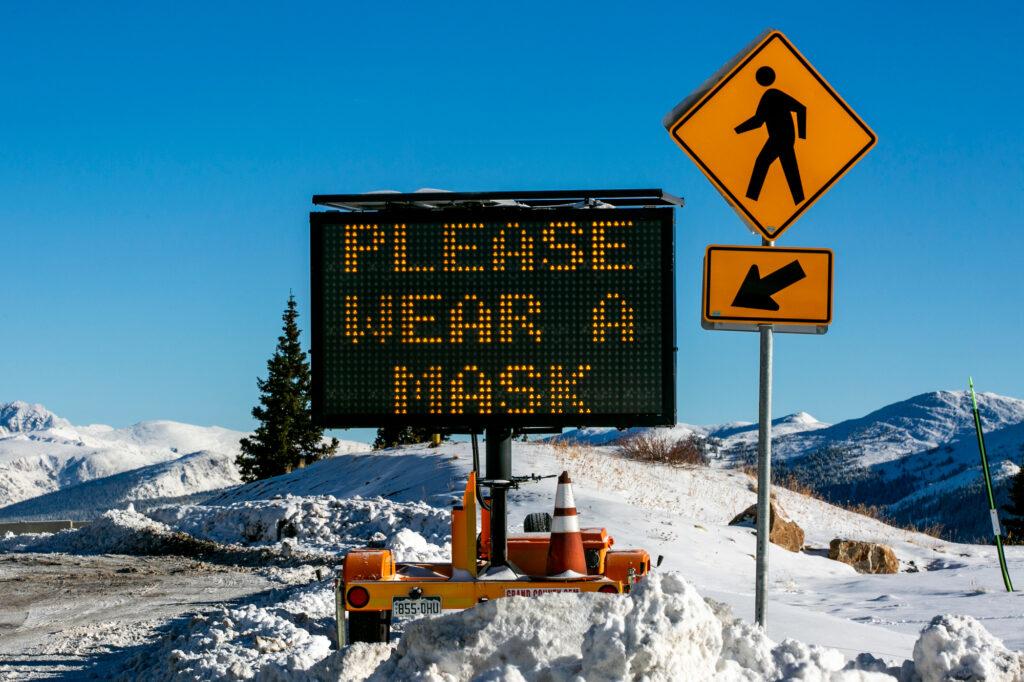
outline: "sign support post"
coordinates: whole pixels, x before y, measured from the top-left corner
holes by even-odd
[[[1008,571],[1002,539],[1002,534],[998,518],[998,513],[992,487],[991,479],[979,410],[973,384],[973,378],[969,376],[969,385],[972,403],[972,408],[982,466],[982,470],[986,489],[993,532],[1002,576],[1007,593],[1014,591],[1011,579]]]
[[[773,325],[759,325],[760,344],[759,393],[759,425],[757,470],[758,476],[756,564],[755,589],[755,622],[765,628],[765,612],[767,584],[771,504],[771,413],[773,346]],[[772,247],[775,243],[763,238],[763,246]]]
[[[878,138],[781,32],[769,29],[664,117],[662,122],[671,136],[750,227],[762,236],[762,247],[708,246],[705,253],[701,324],[705,329],[760,332],[757,531],[756,542],[755,620],[764,627],[771,520],[771,408],[773,332],[825,334],[832,321],[833,253],[826,249],[774,249],[774,242],[876,144]]]
[[[511,458],[512,430],[492,424],[487,426],[485,437],[486,469],[486,477],[491,483],[491,500],[490,521],[491,543],[491,568],[507,566],[507,492],[512,481]]]

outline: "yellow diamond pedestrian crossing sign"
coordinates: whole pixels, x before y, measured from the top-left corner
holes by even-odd
[[[727,65],[706,84],[679,104],[663,121],[673,139],[684,150],[749,225],[768,240],[774,240],[786,230],[875,144],[877,137],[780,31],[768,31]]]

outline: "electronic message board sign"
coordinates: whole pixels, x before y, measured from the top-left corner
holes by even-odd
[[[453,431],[496,424],[512,427],[615,426],[675,424],[674,365],[673,212],[671,208],[622,208],[618,209],[463,207],[441,210],[408,208],[373,211],[311,213],[313,413],[318,424],[334,428],[412,425]]]

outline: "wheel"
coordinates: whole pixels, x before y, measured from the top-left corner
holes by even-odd
[[[390,637],[391,611],[352,611],[348,613],[348,642],[387,643]]]
[[[526,516],[524,520],[524,532],[551,532],[552,520],[552,515],[543,511],[538,513],[532,513]]]

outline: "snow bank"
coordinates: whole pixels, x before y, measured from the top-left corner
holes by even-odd
[[[607,613],[604,622],[594,625],[584,634],[581,648],[584,678],[597,680],[617,680],[629,677],[654,679],[654,675],[662,675],[664,679],[705,679],[713,675],[722,646],[722,624],[694,588],[677,573],[667,573],[646,581],[632,593],[630,599],[603,599],[595,605]]]
[[[182,623],[165,637],[157,649],[136,657],[125,668],[117,679],[131,680],[144,679],[155,681],[184,679],[197,680],[234,680],[251,679],[258,674],[261,680],[292,679],[329,655],[331,643],[327,636],[312,634],[278,613],[251,604],[235,608],[222,609],[210,615],[198,615]]]
[[[126,510],[108,510],[96,521],[80,529],[62,531],[55,534],[38,534],[12,535],[0,539],[0,552],[26,552],[92,554],[124,554],[147,555],[179,554],[188,556],[213,549],[212,543],[206,543],[174,530],[137,512],[130,505]]]
[[[914,648],[914,662],[916,671],[922,682],[937,682],[949,680],[1024,681],[1024,653],[1009,651],[1000,640],[992,635],[975,619],[969,616],[944,615],[935,617],[922,633]]]
[[[194,680],[316,680],[350,682],[366,680],[391,653],[394,644],[355,644],[339,652],[331,650],[335,626],[333,590],[329,582],[320,582],[258,597],[249,604],[217,608],[202,615],[171,621],[155,644],[138,652],[114,670],[104,671],[109,679],[127,682],[141,679],[157,681],[185,679]]]
[[[32,552],[86,554],[181,554],[187,556],[230,549],[237,552],[249,552],[248,547],[264,549],[285,557],[303,553],[310,557],[320,553],[336,555],[376,540],[391,549],[400,561],[446,561],[450,555],[450,520],[448,512],[423,503],[395,503],[381,498],[339,500],[329,496],[301,498],[290,496],[282,499],[241,502],[223,506],[190,505],[161,507],[141,514],[130,505],[126,510],[110,510],[88,526],[55,534],[7,535],[0,539],[0,552]]]
[[[394,644],[378,644],[356,643],[333,655],[311,670],[314,675],[313,679],[324,680],[330,680],[334,682],[363,682],[373,675],[382,662],[388,659],[394,648]]]
[[[148,512],[151,517],[193,536],[218,542],[257,545],[289,541],[304,550],[341,553],[375,539],[394,551],[400,561],[445,561],[450,555],[450,512],[422,503],[396,503],[382,498],[368,499],[338,499],[331,496],[295,497],[290,495],[279,499],[247,501],[223,505],[196,505],[163,507]]]
[[[495,681],[579,682],[706,680],[717,682],[803,681],[812,682],[933,682],[957,680],[1020,682],[1024,679],[1023,654],[1010,652],[976,621],[968,617],[942,616],[933,620],[916,645],[913,659],[896,668],[866,653],[847,663],[839,651],[791,640],[774,643],[761,628],[734,618],[727,606],[703,598],[679,573],[653,573],[624,597],[595,594],[550,594],[535,598],[515,597],[490,601],[461,612],[407,622],[398,644],[354,644],[333,652],[333,597],[329,584],[322,582],[267,595],[241,606],[221,607],[204,615],[172,622],[158,641],[123,664],[113,679],[332,680],[381,682],[400,679],[424,682]]]
[[[555,594],[534,598],[511,598],[492,601],[459,613],[410,623],[393,654],[368,678],[374,682],[395,679],[447,682],[457,680],[531,680],[609,682],[620,680],[717,680],[724,682],[747,680],[893,680],[889,674],[856,669],[840,652],[788,640],[776,645],[759,629],[732,618],[726,607],[705,601],[679,573],[654,574],[635,587],[629,598],[615,598],[599,594]]]

